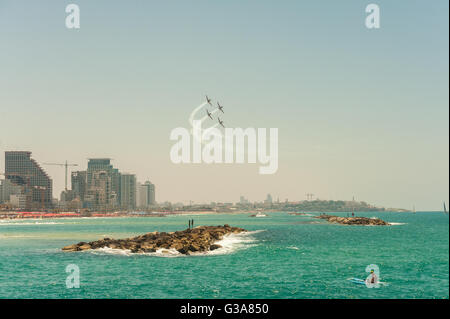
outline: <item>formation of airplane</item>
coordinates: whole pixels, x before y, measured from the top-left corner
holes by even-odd
[[[217,109],[224,113],[224,112],[223,108],[225,107],[218,102],[217,103]],[[210,105],[212,106],[212,99],[211,99],[206,95],[205,94],[206,98],[206,102]],[[209,112],[206,108],[206,112],[208,117],[213,120],[212,113],[213,112]],[[224,123],[218,116],[218,121],[221,126],[225,128]]]

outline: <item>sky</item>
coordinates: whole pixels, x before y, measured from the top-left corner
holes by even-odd
[[[374,1],[268,1],[264,0],[194,1],[50,1],[0,0],[0,150],[29,150],[38,162],[72,162],[85,170],[88,157],[109,157],[120,172],[135,173],[140,183],[149,180],[156,185],[156,200],[178,202],[237,202],[241,195],[252,201],[262,201],[269,192],[275,199],[295,201],[306,199],[306,193],[313,193],[317,199],[358,200],[381,206],[423,210],[440,210],[449,193],[449,102],[448,1]],[[228,127],[278,128],[279,168],[274,175],[259,175],[257,164],[173,164],[168,153],[175,142],[168,139],[173,128],[189,127],[188,118],[193,109],[204,102],[205,93],[225,105],[225,113],[222,117]],[[64,187],[64,168],[55,166],[44,166],[54,182],[53,196],[57,198]],[[380,29],[369,29],[365,27],[366,7],[371,2],[380,6]],[[80,6],[80,29],[67,29],[65,6],[72,2]],[[0,156],[0,171],[4,170],[4,157]]]

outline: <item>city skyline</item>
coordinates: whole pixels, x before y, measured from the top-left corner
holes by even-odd
[[[319,198],[316,194],[308,193],[304,194],[306,198],[286,198],[281,201],[279,196],[267,193],[264,198],[257,198],[249,200],[241,194],[238,199],[227,200],[223,201],[205,200],[196,202],[192,200],[184,201],[161,201],[157,202],[155,199],[155,185],[147,180],[143,183],[139,182],[136,174],[132,174],[127,172],[120,172],[119,168],[115,168],[111,163],[112,159],[104,157],[92,157],[87,158],[88,162],[86,170],[79,170],[67,171],[70,176],[68,183],[71,187],[66,188],[59,194],[53,194],[53,199],[60,203],[52,208],[62,208],[61,204],[68,203],[73,199],[77,198],[81,200],[82,206],[77,207],[65,206],[65,209],[79,209],[100,210],[123,209],[127,210],[134,209],[147,209],[151,207],[163,207],[169,203],[178,207],[182,204],[187,206],[198,205],[222,204],[233,205],[244,205],[281,203],[297,203],[316,200],[323,201],[331,200],[332,201],[356,202],[363,203],[367,207],[391,209],[397,210],[410,209],[406,207],[385,207],[372,203],[368,203],[363,199],[356,200],[354,196],[350,199],[339,199]],[[105,165],[117,173],[119,177],[120,190],[116,195],[125,191],[124,180],[128,181],[131,177],[134,183],[133,198],[130,203],[128,198],[125,200],[119,196],[118,201],[116,206],[108,206],[108,203],[98,206],[92,206],[92,200],[86,199],[89,195],[89,185],[91,180],[89,171],[91,166],[100,166],[100,172],[105,171]],[[52,179],[34,158],[30,157],[33,153],[30,151],[15,151],[5,151],[5,157],[11,157],[11,154],[25,154],[44,174],[50,178],[50,184],[54,184]],[[18,191],[13,192],[11,196],[17,196],[16,193],[20,192],[20,185],[10,179],[19,176],[15,174],[5,182],[12,181],[5,186]],[[27,209],[40,208],[40,198],[36,198],[36,204],[30,208],[28,203],[22,209]],[[22,199],[24,204],[26,202],[25,198],[11,197],[9,202],[17,204]],[[84,174],[82,178],[84,184],[83,191],[80,190],[80,174]],[[129,194],[130,190],[128,188],[125,193]],[[8,203],[7,197],[2,199]],[[30,176],[24,174],[25,179]],[[412,211],[416,211],[415,204]],[[9,174],[1,174],[5,177]],[[41,193],[35,194],[39,197]],[[5,180],[0,178],[0,182]],[[146,203],[141,205],[142,201]],[[0,194],[2,190],[0,186]],[[2,197],[0,196],[0,204]]]
[[[65,164],[57,163],[40,163],[33,157],[31,151],[15,151],[5,151],[5,172],[0,174],[5,178],[0,180],[0,203],[12,208],[26,211],[39,210],[81,210],[100,211],[146,209],[156,205],[155,196],[155,185],[148,180],[143,184],[138,182],[135,174],[125,173],[114,167],[109,158],[88,158],[87,170],[75,170],[70,173],[70,182],[67,160]],[[53,193],[53,181],[42,166],[65,166],[65,188],[59,195]],[[73,168],[79,164],[70,164]]]
[[[236,202],[242,194],[251,201],[263,200],[268,192],[282,200],[304,200],[309,192],[322,199],[363,200],[374,205],[422,210],[441,210],[443,201],[448,202],[449,185],[448,92],[448,1],[425,2],[377,1],[381,9],[382,21],[380,30],[368,30],[364,25],[366,3],[326,1],[320,3],[289,1],[275,7],[266,1],[206,3],[196,7],[180,2],[175,11],[170,4],[137,2],[132,6],[120,3],[77,1],[81,11],[81,29],[69,30],[64,27],[65,3],[48,2],[0,1],[0,60],[2,64],[0,100],[0,152],[11,150],[30,150],[39,162],[76,163],[79,170],[85,169],[87,158],[108,157],[124,172],[134,172],[141,183],[150,180],[158,187],[158,202]],[[253,165],[174,165],[169,158],[171,143],[168,136],[173,128],[188,125],[188,117],[192,109],[204,101],[205,94],[225,105],[226,124],[235,127],[275,127],[279,129],[279,170],[272,176],[260,176]],[[64,189],[64,168],[44,167],[53,180],[54,198]],[[0,156],[0,170],[4,169],[4,160]]]

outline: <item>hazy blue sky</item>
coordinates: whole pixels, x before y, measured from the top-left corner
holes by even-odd
[[[252,200],[262,200],[268,192],[282,200],[303,200],[308,191],[323,199],[356,199],[383,206],[425,209],[440,209],[449,192],[448,1],[311,1],[10,1],[0,0],[0,150],[30,150],[39,162],[76,162],[85,170],[88,157],[111,157],[115,166],[124,172],[136,173],[140,181],[150,180],[157,185],[157,201],[238,201],[241,194]],[[176,165],[170,162],[169,151],[173,143],[169,139],[170,130],[181,125],[187,127],[189,113],[204,100],[204,93],[225,104],[224,120],[231,127],[279,127],[279,171],[273,175],[259,175],[257,165]],[[379,4],[381,11],[381,29],[369,30],[364,26],[365,6],[370,3]],[[70,30],[65,27],[65,5],[77,3],[81,10],[81,30]],[[63,168],[46,167],[54,182],[54,196],[58,198],[64,184]],[[3,154],[0,160],[0,172],[5,167]]]

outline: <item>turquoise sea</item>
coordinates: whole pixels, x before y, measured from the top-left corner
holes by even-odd
[[[442,213],[424,212],[412,213],[358,213],[358,216],[377,217],[396,224],[388,227],[372,226],[348,226],[331,224],[306,216],[294,216],[279,212],[262,218],[253,218],[246,214],[221,214],[140,218],[88,218],[29,220],[0,220],[0,298],[374,298],[449,298],[449,217]],[[252,232],[246,235],[227,238],[221,251],[211,255],[179,256],[168,254],[136,255],[111,251],[61,252],[60,247],[81,241],[90,241],[105,237],[122,238],[154,231],[175,231],[187,228],[188,218],[194,218],[196,225],[219,225],[228,224],[245,228]],[[353,277],[367,278],[365,270],[368,264],[378,264],[381,280],[387,285],[370,289],[363,285],[354,284],[346,279]],[[80,269],[80,288],[66,288],[66,267],[75,263]],[[344,217],[348,214],[335,213]]]

